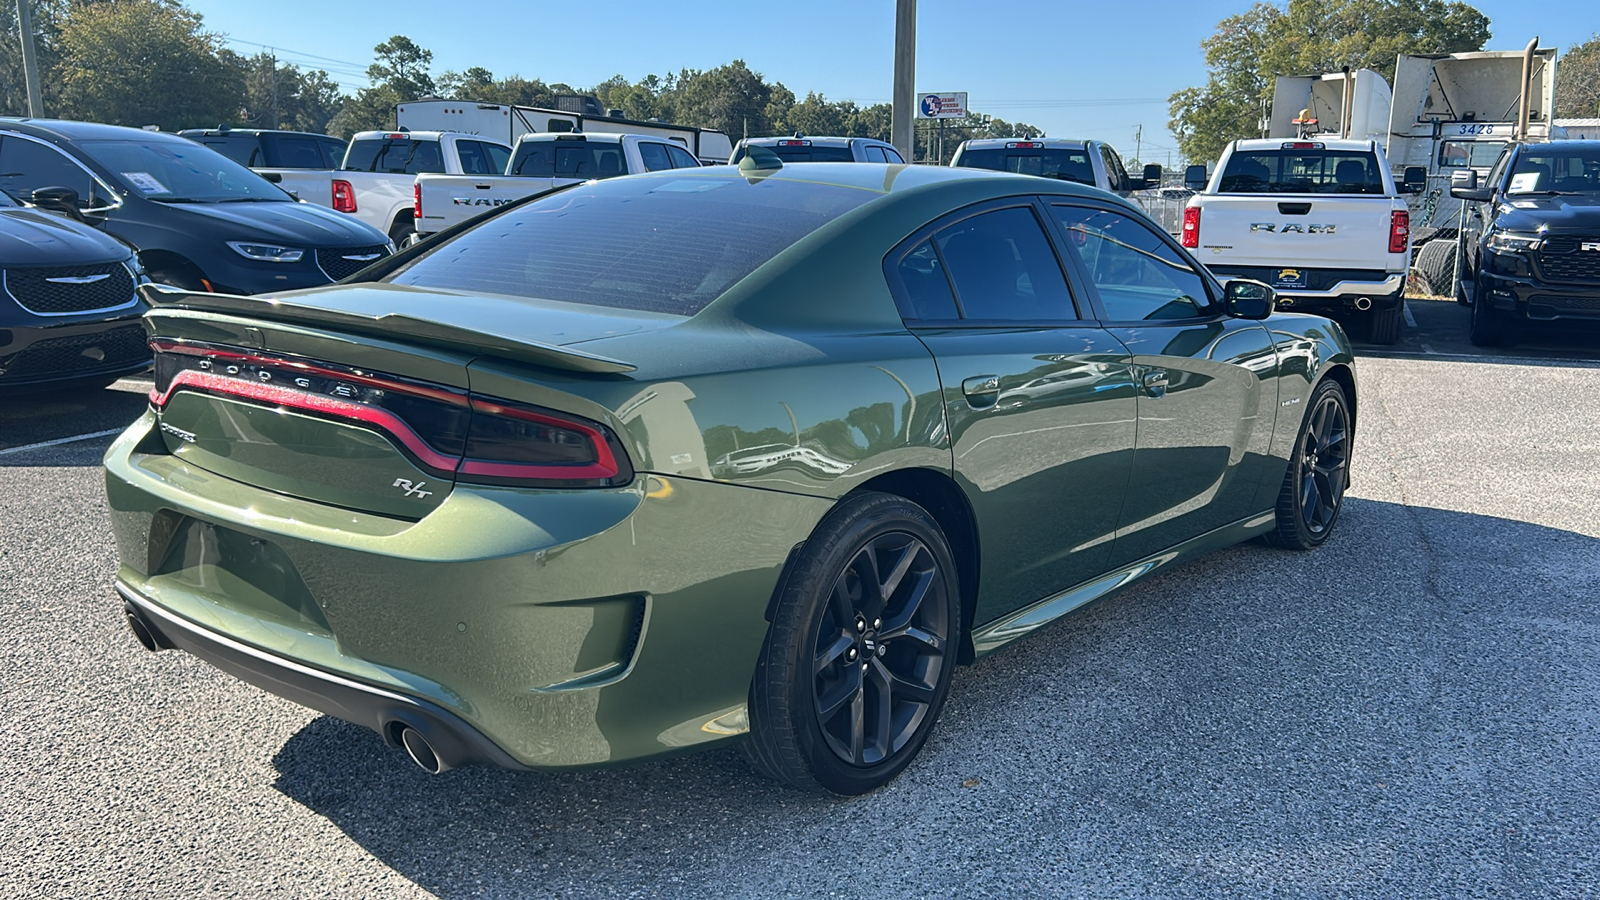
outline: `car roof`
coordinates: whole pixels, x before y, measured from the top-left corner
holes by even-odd
[[[186,137],[204,136],[209,137],[224,137],[234,135],[257,136],[266,134],[299,136],[329,139],[343,141],[337,137],[321,133],[295,131],[291,130],[243,128],[216,128],[206,129],[196,128],[179,130],[176,134]]]
[[[1102,201],[1121,201],[1114,195],[1090,186],[1034,176],[984,169],[930,165],[836,162],[807,162],[772,170],[758,170],[754,177],[802,182],[865,190],[887,195],[952,183],[992,183],[996,196],[1041,193],[1075,196]],[[725,165],[637,174],[629,178],[753,177],[736,166]]]
[[[1325,149],[1340,150],[1370,150],[1376,147],[1375,141],[1363,139],[1328,138],[1320,136],[1314,136],[1303,139],[1289,138],[1242,139],[1235,142],[1237,150],[1272,150],[1283,149],[1285,144],[1310,142],[1323,144]]]
[[[1087,139],[1071,139],[1038,137],[1034,138],[1016,137],[994,138],[970,139],[963,142],[963,146],[973,149],[1005,148],[1007,144],[1018,142],[1026,142],[1043,144],[1046,149],[1071,148],[1076,149],[1086,147],[1091,141]]]
[[[113,140],[148,139],[153,138],[175,140],[187,140],[173,133],[136,128],[70,120],[42,119],[23,117],[0,117],[0,128],[12,128],[18,132],[73,141],[88,140]]]
[[[848,146],[852,141],[885,146],[893,146],[886,142],[871,138],[832,136],[816,136],[808,135],[803,134],[741,139],[739,143],[746,146],[764,146],[775,145],[783,141],[800,140],[809,141],[815,146]]]

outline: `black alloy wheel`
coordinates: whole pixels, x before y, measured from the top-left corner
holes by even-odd
[[[1314,391],[1294,446],[1276,510],[1276,528],[1266,536],[1269,544],[1306,551],[1321,545],[1331,533],[1340,513],[1349,478],[1350,455],[1353,436],[1348,404],[1343,389],[1336,381],[1325,380]]]
[[[891,780],[914,758],[929,734],[947,694],[956,659],[961,623],[958,585],[951,551],[936,521],[918,505],[895,495],[865,493],[847,497],[819,526],[796,556],[776,603],[772,626],[751,688],[751,732],[744,749],[757,770],[802,789],[850,795],[868,792]]]

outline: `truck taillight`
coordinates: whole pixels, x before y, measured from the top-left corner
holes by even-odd
[[[1181,236],[1182,247],[1194,249],[1199,248],[1200,207],[1191,206],[1184,209]]]
[[[1409,213],[1405,210],[1394,210],[1391,214],[1391,227],[1389,235],[1388,253],[1406,253],[1409,243]]]
[[[420,188],[420,184],[413,183],[414,195],[413,221],[420,223],[422,216],[422,201]]]
[[[357,206],[354,191],[350,182],[336,179],[332,181],[332,208],[336,211],[347,213],[357,213]]]

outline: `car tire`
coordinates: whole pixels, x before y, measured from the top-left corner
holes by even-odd
[[[1468,292],[1467,283],[1465,278],[1471,259],[1466,242],[1467,235],[1463,233],[1457,244],[1457,257],[1461,265],[1461,276],[1458,280],[1454,296],[1455,301],[1460,305],[1470,307],[1472,303],[1471,296]],[[1474,272],[1474,281],[1477,276]]]
[[[195,293],[203,293],[211,291],[205,280],[202,272],[195,266],[188,264],[180,264],[150,271],[148,275],[151,281]]]
[[[1311,550],[1321,545],[1330,535],[1342,509],[1342,501],[1349,482],[1349,466],[1353,432],[1348,400],[1341,385],[1332,379],[1321,381],[1312,393],[1303,421],[1292,448],[1288,467],[1276,506],[1274,530],[1263,536],[1270,545],[1296,550]]]
[[[398,249],[402,249],[407,246],[411,238],[415,233],[415,227],[412,219],[407,217],[396,221],[391,228],[389,236],[394,245]]]
[[[1469,340],[1474,346],[1485,347],[1498,347],[1504,345],[1508,338],[1507,330],[1509,326],[1507,319],[1494,308],[1487,295],[1487,289],[1481,276],[1474,280],[1473,301],[1470,309]]]
[[[1416,256],[1414,266],[1427,284],[1430,295],[1437,296],[1447,295],[1452,288],[1457,257],[1456,242],[1453,238],[1431,240],[1424,244]]]
[[[1373,307],[1368,314],[1368,333],[1370,342],[1379,345],[1392,345],[1398,341],[1402,329],[1404,313],[1404,298],[1403,291],[1394,306],[1387,308]]]
[[[802,790],[853,796],[871,791],[897,776],[921,749],[947,696],[960,642],[961,619],[957,571],[945,536],[932,516],[917,504],[898,496],[871,492],[847,496],[820,524],[794,558],[776,599],[771,625],[750,690],[750,735],[743,747],[756,770]]]

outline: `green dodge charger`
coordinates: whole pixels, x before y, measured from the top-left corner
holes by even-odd
[[[916,756],[937,718],[956,668],[1172,562],[1253,537],[1298,550],[1318,547],[1334,528],[1348,480],[1356,411],[1353,361],[1345,334],[1325,318],[1275,313],[1271,289],[1248,280],[1221,284],[1130,204],[1090,187],[983,170],[868,164],[789,165],[759,154],[736,167],[668,171],[583,184],[544,194],[455,228],[327,288],[250,298],[146,288],[156,369],[149,409],[107,452],[107,490],[120,561],[116,587],[135,636],[149,649],[181,648],[282,697],[371,728],[431,772],[473,762],[523,770],[614,764],[741,741],[755,768],[796,787],[855,795],[886,783]]]

